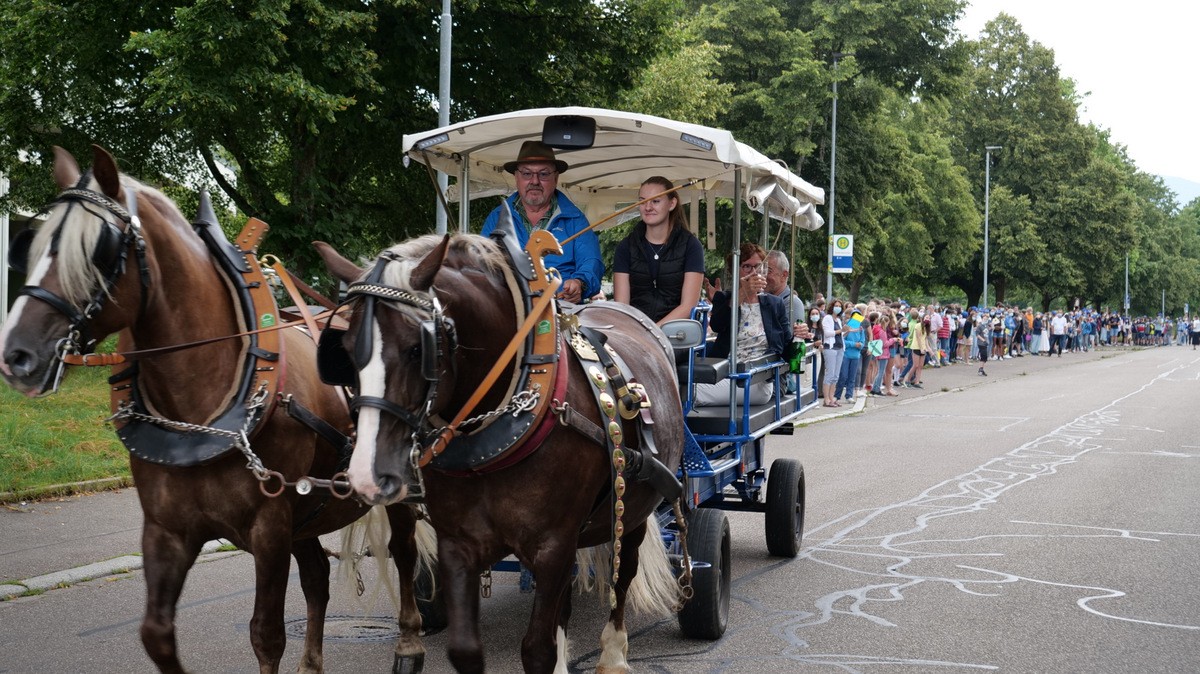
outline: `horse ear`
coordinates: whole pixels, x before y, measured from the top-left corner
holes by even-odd
[[[56,183],[61,190],[65,190],[76,185],[81,175],[81,171],[75,158],[66,150],[59,146],[53,146],[54,162],[54,178]]]
[[[328,271],[337,279],[348,284],[353,282],[362,276],[363,270],[342,256],[328,243],[315,240],[312,244],[322,258]]]
[[[442,240],[416,267],[410,276],[410,282],[414,290],[424,292],[432,286],[434,278],[441,267],[448,251],[450,239],[450,234],[447,233]]]
[[[100,146],[93,144],[93,175],[100,184],[102,192],[110,198],[117,199],[120,193],[119,173],[115,160],[109,152]]]

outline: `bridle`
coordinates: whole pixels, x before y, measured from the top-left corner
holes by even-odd
[[[416,319],[420,328],[420,354],[422,375],[427,384],[424,400],[416,412],[410,411],[382,397],[356,394],[350,405],[356,415],[364,406],[378,409],[399,419],[412,430],[413,445],[410,460],[415,470],[423,448],[442,432],[430,423],[442,373],[448,369],[452,377],[456,372],[456,363],[453,357],[457,344],[454,320],[446,316],[435,293],[409,291],[382,283],[383,272],[388,263],[400,259],[395,253],[386,250],[378,258],[370,276],[365,280],[351,284],[341,306],[360,301],[362,314],[353,355],[346,352],[342,340],[346,330],[328,327],[323,331],[318,348],[318,370],[323,381],[328,384],[354,387],[358,385],[358,371],[372,358],[376,303],[382,301],[394,304],[396,309]]]
[[[103,282],[82,310],[59,295],[40,286],[22,286],[17,296],[26,296],[46,303],[67,317],[69,324],[66,336],[56,344],[57,367],[46,374],[54,380],[43,382],[43,392],[57,392],[65,371],[64,355],[88,353],[95,348],[95,341],[90,336],[89,323],[99,312],[125,270],[130,246],[136,251],[142,288],[139,313],[145,313],[150,276],[146,255],[146,244],[137,212],[136,197],[133,190],[127,189],[125,207],[101,193],[85,188],[93,174],[89,171],[83,174],[75,186],[64,191],[40,212],[45,214],[56,205],[66,203],[67,208],[53,236],[50,249],[51,256],[57,254],[63,227],[72,209],[78,206],[91,213],[103,223],[90,259],[92,263],[101,274]],[[26,228],[15,237],[9,255],[9,266],[23,274],[27,273],[27,261],[35,230]],[[100,206],[125,224],[124,230],[91,209],[87,205]]]

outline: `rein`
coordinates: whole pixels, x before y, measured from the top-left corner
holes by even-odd
[[[195,341],[155,348],[100,354],[93,353],[87,354],[73,353],[64,355],[62,359],[65,364],[75,366],[110,366],[164,354],[186,350],[231,339],[272,332],[288,328],[306,325],[305,321],[299,320],[277,324],[273,326],[240,332],[235,334],[225,335]],[[323,318],[328,314],[324,312],[315,318]]]
[[[269,258],[275,261],[268,266],[275,271],[302,316],[301,320],[289,321],[266,327],[184,343],[153,348],[106,354],[84,353],[67,353],[62,355],[62,362],[67,365],[78,366],[111,366],[155,356],[181,351],[223,341],[276,331],[299,326],[306,326],[314,337],[319,334],[318,321],[330,318],[339,312],[340,308],[308,286],[304,284],[304,293],[314,300],[331,309],[313,316],[309,310],[294,282],[294,276],[272,254],[262,257],[264,264]]]

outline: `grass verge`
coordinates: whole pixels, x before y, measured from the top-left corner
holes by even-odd
[[[72,492],[74,483],[111,478],[103,486],[115,487],[129,484],[128,454],[109,425],[103,422],[109,415],[108,368],[73,368],[57,394],[45,398],[30,399],[6,387],[0,387],[0,493],[51,495]]]

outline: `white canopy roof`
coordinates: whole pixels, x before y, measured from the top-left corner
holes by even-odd
[[[516,189],[514,177],[503,169],[504,163],[514,160],[523,141],[541,139],[545,119],[552,116],[583,116],[596,120],[595,143],[587,149],[556,151],[557,158],[569,163],[569,170],[561,175],[557,186],[595,222],[623,206],[635,202],[638,188],[647,177],[661,174],[677,185],[695,180],[696,186],[679,191],[684,202],[696,191],[712,196],[733,198],[735,169],[741,169],[742,198],[748,206],[759,213],[768,208],[771,217],[814,231],[824,225],[813,204],[824,204],[824,190],[809,183],[775,161],[735,139],[729,131],[634,113],[585,107],[568,107],[525,110],[480,118],[402,137],[405,156],[461,179],[464,166],[468,174],[470,199],[510,193]],[[458,185],[452,187],[451,198],[458,198]]]

